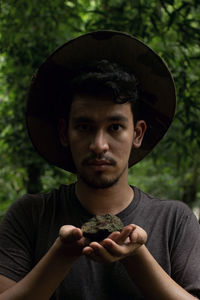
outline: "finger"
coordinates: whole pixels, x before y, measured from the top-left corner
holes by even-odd
[[[116,243],[120,245],[124,244],[127,239],[132,232],[136,229],[136,226],[131,224],[132,225],[129,225],[123,228],[122,232],[117,236],[115,237],[117,238],[113,239]]]
[[[71,242],[76,241],[82,238],[83,235],[81,230],[80,229],[75,227],[71,225],[65,225],[61,227],[59,233],[60,239],[63,241]]]
[[[143,229],[138,226],[135,231],[133,231],[130,235],[130,239],[131,243],[145,244],[147,240],[147,234]]]
[[[114,241],[110,239],[105,239],[102,243],[102,245],[108,252],[111,256],[117,257],[119,258],[121,256],[126,255],[127,251],[126,253],[126,248],[124,246],[120,245]]]
[[[112,232],[107,238],[111,239],[115,241],[117,241],[117,240],[121,233],[118,231],[114,231],[116,232]]]
[[[87,246],[83,248],[82,253],[84,255],[88,257],[88,258],[93,260],[99,262],[101,261],[100,257],[96,254],[95,253],[94,249],[89,246]]]
[[[131,224],[127,226],[123,228],[123,229],[119,238],[123,241],[125,241],[130,234],[136,229],[136,226],[132,224]]]
[[[139,239],[140,239],[139,235],[137,231],[133,232],[132,232],[130,236],[130,239],[131,243],[139,243]]]
[[[92,249],[88,249],[87,253],[86,255],[90,258],[98,262],[102,262],[106,263],[115,261],[116,259],[108,252],[106,248],[104,248],[101,244],[93,242],[94,243],[91,243],[89,247]],[[86,250],[84,249],[85,251],[83,252],[86,252],[87,248]]]
[[[89,256],[90,255],[92,254],[93,250],[91,247],[87,246],[85,246],[82,250],[82,254],[85,255]]]

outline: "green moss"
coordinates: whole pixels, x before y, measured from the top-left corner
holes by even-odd
[[[83,224],[81,228],[83,232],[83,235],[89,239],[91,241],[100,241],[107,237],[110,234],[115,231],[121,231],[124,226],[121,220],[117,216],[109,214],[105,214],[107,215],[98,215],[90,219],[90,220]]]

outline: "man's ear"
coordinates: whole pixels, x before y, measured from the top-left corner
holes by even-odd
[[[136,149],[140,147],[141,146],[144,135],[147,128],[146,122],[143,120],[138,120],[134,128],[133,146]]]
[[[68,147],[68,139],[67,124],[65,120],[66,119],[60,118],[58,122],[58,126],[59,138],[61,143],[63,147]]]

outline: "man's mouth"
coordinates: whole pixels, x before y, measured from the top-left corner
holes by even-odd
[[[112,167],[116,165],[116,161],[112,158],[109,156],[99,157],[93,156],[95,155],[91,155],[87,157],[86,157],[83,162],[83,165],[87,166],[94,171],[101,172],[103,172],[110,169]]]
[[[107,170],[111,168],[109,167],[112,167],[112,164],[110,162],[103,160],[92,160],[94,161],[89,161],[87,164],[87,166],[93,170],[93,171],[102,172]]]
[[[114,166],[116,165],[116,161],[112,158],[109,156],[104,156],[98,157],[91,154],[90,156],[86,157],[83,161],[83,165],[92,166]]]
[[[110,165],[112,164],[108,161],[104,160],[91,160],[93,161],[88,161],[88,163],[86,164],[91,165],[101,166],[104,165]]]

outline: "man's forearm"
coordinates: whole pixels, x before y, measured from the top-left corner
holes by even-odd
[[[167,300],[193,300],[197,299],[186,291],[171,278],[160,266],[153,257],[148,250],[144,244],[138,250],[135,255],[127,257],[121,261],[125,267],[130,276],[134,282],[140,289],[143,295],[147,297],[148,300],[154,300],[158,299]]]
[[[20,281],[0,295],[0,300],[36,300],[48,300],[51,296],[55,290],[64,278],[70,269],[77,257],[72,257],[68,258],[64,253],[62,248],[60,239],[58,238],[50,249],[47,253],[32,270],[30,273],[29,273]]]

